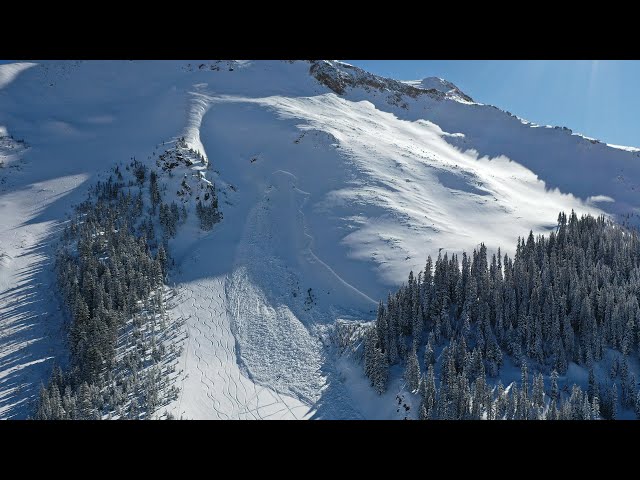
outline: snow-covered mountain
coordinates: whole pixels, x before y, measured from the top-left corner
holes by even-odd
[[[179,293],[171,314],[186,320],[187,336],[180,361],[179,398],[167,408],[179,418],[390,418],[396,408],[375,397],[361,375],[335,362],[328,344],[332,325],[339,319],[373,319],[377,302],[406,279],[408,272],[421,270],[429,253],[470,251],[482,240],[490,250],[512,251],[517,237],[554,229],[559,211],[610,215],[620,220],[634,221],[640,202],[640,149],[608,145],[563,128],[535,125],[492,106],[480,104],[449,82],[434,77],[408,83],[380,77],[336,61],[141,61],[43,62],[0,65],[0,417],[26,417],[38,386],[47,380],[53,363],[65,363],[64,318],[51,269],[57,231],[73,206],[85,198],[88,186],[106,175],[114,164],[134,158],[155,168],[168,158],[166,153],[181,137],[194,156],[176,178],[159,168],[169,196],[204,191],[209,182],[216,184],[223,220],[207,233],[188,223],[169,244],[176,265],[169,278]],[[174,188],[184,179],[189,187]]]

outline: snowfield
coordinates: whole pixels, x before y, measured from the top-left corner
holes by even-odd
[[[224,218],[211,232],[199,231],[193,210],[188,223],[168,245],[176,264],[169,279],[180,297],[170,315],[184,319],[187,336],[178,369],[179,398],[166,409],[179,419],[403,418],[395,397],[403,385],[393,385],[383,398],[368,389],[364,375],[342,358],[337,360],[327,336],[337,318],[366,321],[375,318],[376,303],[423,266],[429,253],[472,251],[482,240],[489,249],[512,253],[517,237],[554,229],[559,211],[610,215],[637,223],[640,200],[640,150],[591,141],[562,128],[539,128],[492,106],[473,103],[451,83],[433,78],[407,83],[424,92],[414,97],[362,83],[336,93],[331,79],[355,75],[359,69],[334,62],[321,65],[330,73],[322,81],[310,74],[309,62],[102,61],[94,62],[46,62],[0,65],[0,418],[26,418],[40,382],[46,382],[54,362],[65,364],[63,316],[51,267],[57,232],[72,206],[85,198],[87,188],[117,162],[135,157],[153,168],[162,148],[181,137],[206,160],[191,169],[215,184]],[[172,188],[176,179],[160,178]],[[401,400],[411,407],[411,394]]]

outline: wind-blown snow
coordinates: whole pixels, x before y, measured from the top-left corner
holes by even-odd
[[[15,80],[18,75],[23,71],[27,69],[37,65],[38,64],[27,62],[22,63],[15,63],[0,65],[0,89],[2,89],[8,85]]]
[[[105,62],[43,62],[33,66],[0,65],[0,131],[3,135],[0,179],[0,417],[25,417],[40,382],[45,382],[54,361],[64,363],[62,316],[50,269],[56,231],[73,204],[85,198],[86,188],[117,162],[134,157],[152,165],[163,144],[181,137],[211,163],[192,167],[216,185],[224,218],[210,233],[197,230],[194,215],[169,246],[176,263],[171,277],[181,300],[171,314],[185,318],[188,335],[180,365],[180,397],[168,408],[179,418],[352,418],[385,416],[388,408],[358,407],[367,396],[356,374],[345,375],[324,345],[325,333],[337,318],[372,320],[377,301],[404,281],[409,271],[422,269],[427,255],[473,249],[479,242],[511,252],[517,236],[550,231],[560,210],[623,216],[640,208],[640,160],[636,149],[611,148],[555,128],[535,128],[494,107],[470,103],[448,90],[446,97],[426,95],[398,99],[390,92],[355,86],[338,95],[310,75],[307,62]],[[448,82],[437,80],[419,88],[448,88]],[[340,64],[345,76],[358,69]]]
[[[640,152],[640,148],[625,146],[618,145],[612,144],[605,144],[609,147],[618,149],[630,152]]]

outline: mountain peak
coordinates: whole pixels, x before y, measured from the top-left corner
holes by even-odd
[[[425,94],[435,98],[453,100],[465,103],[473,102],[472,98],[467,95],[450,82],[436,77],[430,77],[416,81],[400,81],[370,73],[360,68],[344,62],[343,61],[312,61],[310,73],[319,81],[341,96],[349,88],[362,88],[368,91],[372,89],[394,93],[398,95],[407,95],[414,98]]]
[[[471,98],[463,92],[454,84],[446,80],[439,77],[427,77],[420,80],[413,80],[402,82],[409,85],[426,90],[435,90],[440,92],[451,98],[460,99],[470,101]]]

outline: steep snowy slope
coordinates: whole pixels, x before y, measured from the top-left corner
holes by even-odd
[[[531,125],[492,106],[480,105],[446,81],[408,84],[378,77],[339,62],[44,62],[0,66],[0,224],[0,417],[27,417],[28,402],[55,362],[64,362],[62,320],[50,269],[56,230],[73,204],[84,198],[86,187],[116,162],[134,157],[155,167],[157,158],[181,136],[204,160],[191,166],[194,176],[203,174],[217,186],[224,219],[210,232],[199,231],[194,218],[169,244],[176,266],[171,276],[181,300],[172,314],[185,318],[188,335],[182,360],[181,396],[170,408],[178,418],[354,418],[373,415],[357,406],[324,345],[328,328],[337,318],[372,319],[377,301],[406,278],[408,271],[422,269],[427,254],[473,249],[480,240],[490,248],[512,248],[518,235],[551,229],[560,210],[618,215],[636,214],[640,178],[639,153],[588,140],[568,130]],[[164,174],[162,181],[173,187],[176,179]]]

